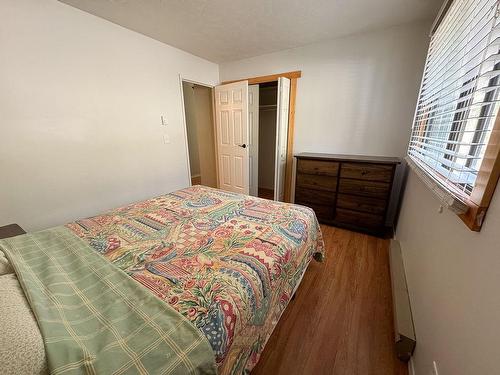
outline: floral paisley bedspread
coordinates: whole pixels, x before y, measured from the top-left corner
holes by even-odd
[[[195,186],[117,209],[102,215],[74,222],[66,226],[85,240],[96,250],[190,320],[207,338],[215,353],[219,374],[238,374],[249,372],[256,364],[264,346],[288,303],[312,257],[320,259],[323,252],[323,242],[320,229],[313,211],[305,207],[266,200],[222,191],[200,186]]]

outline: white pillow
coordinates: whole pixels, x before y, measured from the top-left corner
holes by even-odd
[[[7,258],[6,258],[4,253],[0,250],[0,275],[11,274],[9,273],[14,273],[14,271]]]

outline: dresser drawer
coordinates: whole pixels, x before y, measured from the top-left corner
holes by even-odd
[[[350,195],[344,194],[339,194],[337,200],[337,206],[341,208],[359,211],[380,215],[384,215],[387,205],[387,201],[379,199],[367,197]]]
[[[314,204],[330,205],[330,206],[334,204],[336,194],[332,191],[307,189],[299,187],[300,188],[296,188],[295,195],[295,201],[310,202]]]
[[[341,177],[346,178],[360,179],[361,180],[378,181],[390,183],[392,179],[393,169],[392,165],[373,164],[361,163],[342,163],[341,170]]]
[[[296,186],[299,188],[310,188],[314,189],[331,191],[335,192],[337,185],[337,177],[325,176],[305,174],[299,173],[297,176],[297,182]]]
[[[295,203],[299,205],[302,205],[310,208],[314,210],[317,217],[319,221],[331,221],[333,218],[334,214],[334,210],[333,206],[322,205],[313,203],[300,201],[296,201]]]
[[[347,210],[348,209],[337,208],[335,217],[335,221],[341,223],[353,225],[360,227],[365,227],[374,228],[381,227],[384,223],[384,217],[380,215],[376,215],[362,212]]]
[[[353,194],[382,199],[387,199],[390,191],[391,186],[389,183],[369,181],[346,179],[341,178],[339,184],[339,193]]]
[[[316,160],[300,159],[298,161],[297,168],[298,172],[302,173],[311,174],[333,176],[338,176],[339,162],[334,162],[328,161]]]

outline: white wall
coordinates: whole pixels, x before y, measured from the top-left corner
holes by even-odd
[[[189,185],[183,123],[182,119],[179,74],[188,79],[213,84],[218,82],[218,66],[214,64],[53,0],[1,0],[0,6],[0,226],[15,221],[28,230],[36,230],[101,212],[113,207],[165,193]],[[160,125],[160,115],[166,115],[171,144],[163,144],[163,133],[167,130]]]
[[[302,70],[302,77],[298,81],[294,152],[304,151],[399,156],[404,156],[413,115],[428,42],[429,23],[417,23],[333,40],[220,65],[221,81],[298,70]]]
[[[460,219],[450,211],[445,210],[442,215],[438,213],[439,203],[431,193],[412,172],[408,181],[397,234],[402,246],[417,337],[417,345],[414,360],[417,375],[431,374],[432,360],[437,361],[441,375],[494,375],[500,373],[498,360],[500,356],[498,341],[500,334],[500,224],[500,187],[498,187],[481,232],[471,232]]]

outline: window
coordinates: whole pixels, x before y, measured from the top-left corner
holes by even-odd
[[[500,125],[496,122],[500,99],[500,0],[449,0],[445,5],[433,30],[408,150],[408,162],[417,168],[420,175],[429,181],[435,191],[441,190],[440,195],[444,201],[451,202],[457,212],[472,230],[479,230],[496,185],[500,168],[499,154],[500,144]]]

